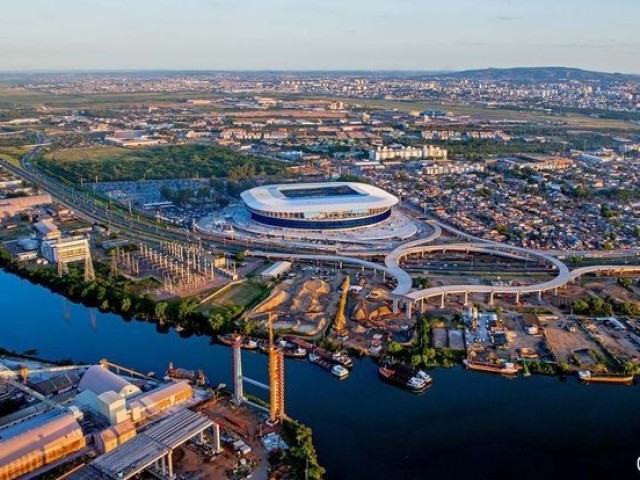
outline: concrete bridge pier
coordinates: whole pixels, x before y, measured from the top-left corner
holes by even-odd
[[[515,301],[515,303],[519,305],[520,303],[520,292],[516,292]]]
[[[464,306],[468,306],[469,304],[468,297],[470,292],[466,291],[464,293]]]
[[[558,296],[558,289],[556,286],[553,290],[553,296]]]
[[[490,292],[489,299],[489,305],[492,306],[494,305],[494,292]]]
[[[397,314],[399,311],[399,300],[398,298],[394,298],[393,301],[393,305],[392,310],[394,314]]]
[[[442,293],[441,297],[440,308],[443,309],[444,309],[445,305],[445,293]]]
[[[413,302],[409,301],[407,301],[405,306],[406,308],[406,317],[407,319],[411,319],[412,313]]]
[[[537,292],[538,294],[538,300],[541,301],[542,301],[542,292],[541,290]]]

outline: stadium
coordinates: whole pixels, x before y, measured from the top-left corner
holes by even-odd
[[[285,184],[261,186],[242,192],[241,199],[252,220],[261,224],[275,227],[312,230],[347,230],[379,224],[391,216],[392,208],[399,200],[394,196],[377,187],[360,183],[348,182],[325,182],[323,183]]]

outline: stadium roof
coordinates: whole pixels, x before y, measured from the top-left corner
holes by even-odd
[[[241,197],[245,204],[251,209],[260,211],[279,212],[305,212],[328,211],[332,212],[390,208],[398,203],[398,199],[380,188],[366,184],[349,182],[323,182],[319,183],[279,184],[261,186],[242,192]]]

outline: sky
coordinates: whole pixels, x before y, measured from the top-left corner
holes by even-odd
[[[534,66],[569,66],[604,71],[640,73],[640,0],[446,0],[21,0],[2,2],[0,37],[0,70],[145,70],[154,69],[253,70],[456,70],[491,67]]]

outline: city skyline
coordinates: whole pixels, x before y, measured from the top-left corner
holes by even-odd
[[[140,1],[132,5],[122,0],[64,0],[51,4],[42,0],[29,0],[5,7],[5,18],[12,19],[0,33],[0,47],[4,53],[0,63],[0,71],[135,70],[388,70],[447,71],[491,67],[536,66],[559,65],[602,71],[640,73],[633,63],[640,44],[635,33],[633,19],[640,15],[640,5],[615,0],[603,11],[594,0],[557,2],[546,0],[533,4],[519,0],[452,1],[442,4],[430,1],[405,0],[393,2],[385,0],[341,2],[276,0],[267,3],[249,0],[241,5],[227,0],[205,1],[195,0],[183,5],[174,0]],[[616,25],[615,29],[601,29],[598,25]]]

